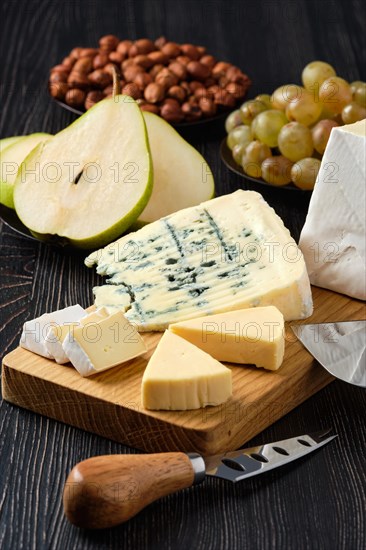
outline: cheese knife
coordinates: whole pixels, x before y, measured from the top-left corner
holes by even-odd
[[[263,445],[208,457],[203,457],[197,453],[171,452],[167,453],[112,455],[93,457],[79,463],[72,469],[65,483],[63,501],[65,514],[69,521],[79,527],[97,529],[112,527],[128,520],[153,501],[182,489],[201,483],[207,475],[230,481],[235,483],[244,479],[264,473],[305,456],[333,440],[337,435],[330,435],[331,430],[325,430]]]
[[[362,387],[366,387],[366,320],[349,321],[330,323],[296,325],[291,326],[292,330],[305,347],[322,366],[331,374],[335,377],[346,382]]]

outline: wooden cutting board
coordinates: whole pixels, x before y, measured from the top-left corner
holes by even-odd
[[[286,332],[286,348],[284,362],[281,368],[274,373],[253,367],[229,365],[233,373],[233,398],[221,406],[185,412],[147,411],[141,407],[140,390],[141,378],[148,360],[162,334],[157,333],[142,334],[148,346],[148,353],[121,366],[86,379],[81,377],[70,365],[60,365],[18,347],[3,359],[2,390],[4,399],[11,403],[66,423],[145,451],[153,452],[178,450],[185,451],[197,451],[203,454],[214,454],[237,448],[331,382],[333,378],[317,363],[287,327]],[[329,291],[313,287],[315,314],[302,323],[327,322],[366,319],[366,304]]]

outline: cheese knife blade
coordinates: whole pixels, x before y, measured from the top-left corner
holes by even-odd
[[[337,435],[330,435],[331,429],[299,436],[288,439],[208,457],[203,457],[197,453],[188,453],[174,452],[170,453],[111,455],[90,458],[76,465],[70,473],[66,481],[63,496],[64,512],[70,522],[79,527],[97,529],[111,527],[127,521],[153,501],[184,488],[201,483],[207,475],[230,481],[234,483],[285,465],[307,455],[332,441]]]
[[[291,326],[292,330],[305,347],[322,366],[331,374],[335,377],[349,383],[362,387],[366,387],[366,320],[359,321],[350,321],[330,323],[297,325]]]

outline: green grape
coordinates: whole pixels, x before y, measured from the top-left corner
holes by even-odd
[[[325,119],[318,122],[311,130],[314,147],[317,152],[322,155],[324,152],[328,142],[332,128],[340,126],[335,120]]]
[[[271,96],[268,94],[259,94],[259,95],[255,97],[255,100],[259,101],[266,105],[267,109],[271,109],[273,108],[272,105]]]
[[[232,156],[234,160],[237,164],[241,166],[242,162],[242,158],[245,152],[246,148],[248,144],[244,143],[239,143],[234,146],[232,150]]]
[[[364,82],[360,81],[352,81],[354,82],[350,83],[350,86],[353,96],[357,88],[361,85],[361,86],[365,84]]]
[[[352,92],[349,83],[339,77],[335,76],[327,79],[321,85],[319,92],[319,98],[329,111],[335,114],[341,113],[345,105],[346,105],[352,101]]]
[[[250,100],[242,104],[240,108],[241,113],[242,123],[247,124],[245,125],[250,125],[256,116],[267,109],[266,105],[260,101],[254,100]]]
[[[274,186],[282,186],[286,185],[291,182],[291,169],[293,164],[290,160],[285,157],[281,155],[269,157],[262,162],[261,168],[262,178],[268,183]]]
[[[288,121],[283,111],[272,109],[259,114],[255,119],[253,123],[252,129],[255,137],[265,144],[270,147],[276,147],[278,143],[278,136],[281,129]]]
[[[297,122],[291,122],[282,127],[278,137],[278,146],[281,154],[293,162],[296,162],[306,157],[311,157],[313,153],[313,144],[311,130],[306,126]]]
[[[301,189],[306,190],[312,190],[316,182],[321,163],[320,159],[310,158],[303,158],[293,165],[291,172],[291,178],[295,185]]]
[[[288,105],[285,112],[287,117],[290,121],[294,120],[306,126],[310,126],[314,124],[319,118],[322,112],[322,104],[319,100],[314,100],[314,95],[306,90],[304,90],[302,94],[297,98],[291,101]]]
[[[289,103],[294,99],[300,97],[304,89],[303,87],[295,84],[287,84],[281,86],[274,91],[271,97],[271,101],[272,109],[285,110]]]
[[[329,64],[325,62],[321,61],[313,61],[306,65],[302,72],[302,81],[306,89],[317,93],[320,87],[325,80],[336,75],[334,68]]]
[[[355,102],[359,104],[361,107],[366,108],[366,83],[364,82],[360,82],[353,94],[353,98]]]
[[[342,111],[342,119],[345,124],[351,124],[358,121],[363,120],[366,116],[366,109],[357,103],[356,102],[352,102],[345,106]]]
[[[231,130],[227,137],[227,143],[228,147],[232,150],[234,146],[240,143],[248,144],[253,138],[252,130],[249,126],[241,125],[236,127],[232,130]]]
[[[251,177],[260,178],[261,176],[261,166],[263,161],[267,158],[272,156],[271,150],[268,146],[264,144],[259,141],[255,140],[250,143],[246,148],[245,152],[242,158],[242,167],[245,173]]]
[[[230,113],[226,119],[225,124],[225,128],[227,133],[229,133],[236,127],[242,124],[241,115],[240,110],[236,110],[231,113]]]

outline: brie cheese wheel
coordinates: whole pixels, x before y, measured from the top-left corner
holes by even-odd
[[[312,195],[305,224],[301,234],[299,244],[304,256],[311,283],[317,286],[333,290],[362,300],[366,300],[366,171],[365,167],[366,147],[366,119],[354,124],[333,128],[322,161],[316,184]]]
[[[24,323],[20,342],[20,346],[46,358],[55,359],[54,352],[57,354],[57,339],[51,336],[48,340],[48,335],[51,328],[55,330],[55,334],[62,334],[67,326],[76,322],[86,315],[86,311],[79,305],[75,305],[50,313],[46,313],[39,317],[30,321]],[[56,346],[51,345],[56,342]]]
[[[145,408],[153,410],[185,410],[201,408],[211,405],[215,406],[225,402],[232,394],[232,374],[230,370],[206,353],[179,336],[167,330],[162,337],[145,370],[142,381],[142,403]]]
[[[88,376],[105,370],[114,367],[145,353],[147,350],[146,346],[136,329],[124,316],[120,311],[106,317],[100,316],[100,319],[96,319],[95,313],[90,316],[93,320],[73,327],[73,331],[69,333],[70,337],[66,337],[62,344],[64,352],[68,359],[76,369],[82,376]]]
[[[170,325],[169,330],[187,340],[219,361],[243,364],[252,364],[259,368],[264,368],[270,370],[277,370],[281,365],[283,361],[285,345],[284,330],[284,318],[280,311],[274,306],[268,306],[241,310],[203,317]]]
[[[75,310],[73,317],[71,315],[69,322],[62,325],[52,325],[49,329],[46,336],[45,343],[46,348],[50,355],[57,363],[62,364],[69,362],[69,360],[65,353],[62,345],[65,338],[72,338],[73,332],[75,326],[83,325],[97,321],[104,317],[108,317],[108,313],[105,308],[101,308],[87,315],[85,310],[79,311]]]

